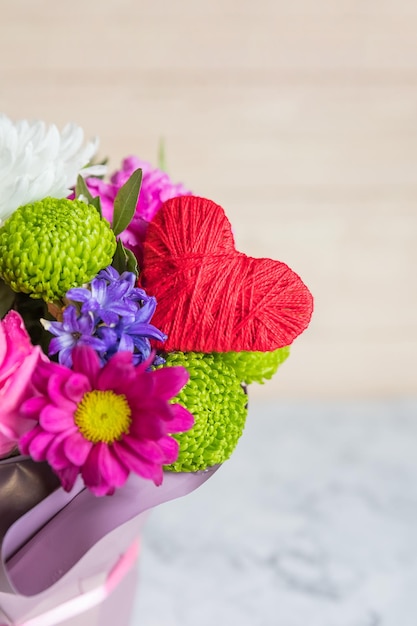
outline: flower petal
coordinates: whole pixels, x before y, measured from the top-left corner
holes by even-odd
[[[157,485],[162,484],[163,474],[161,465],[156,465],[148,461],[142,457],[131,451],[129,447],[124,445],[123,440],[113,444],[113,447],[118,457],[124,465],[125,465],[132,471],[146,479],[151,479]]]
[[[93,443],[83,437],[79,431],[77,431],[67,437],[64,442],[64,452],[70,462],[79,468],[84,464],[93,445]]]
[[[86,486],[96,495],[105,495],[114,490],[114,487],[120,487],[125,483],[129,473],[128,470],[111,451],[108,445],[101,442],[93,446],[81,471]]]
[[[20,408],[20,414],[24,417],[38,420],[40,412],[47,406],[48,402],[47,398],[43,396],[35,396],[30,398],[23,403]]]
[[[123,447],[128,446],[131,450],[139,455],[144,459],[152,463],[161,464],[164,462],[164,455],[161,450],[159,446],[155,441],[147,440],[140,440],[126,434],[123,438]]]
[[[51,466],[55,470],[59,470],[64,469],[72,464],[67,457],[65,451],[65,441],[68,436],[73,433],[70,431],[66,431],[54,437],[48,448],[46,454],[46,459]]]
[[[179,452],[179,445],[178,441],[173,438],[169,436],[165,436],[158,441],[158,444],[165,456],[164,460],[164,464],[169,464],[173,463],[177,460]]]
[[[33,429],[24,434],[19,440],[19,449],[21,453],[25,455],[29,455],[29,446],[31,442],[39,433],[44,432],[40,426],[36,425]]]
[[[52,372],[46,372],[46,375],[49,376],[47,384],[47,394],[49,398],[55,405],[58,409],[69,411],[74,410],[74,403],[69,399],[67,397],[65,393],[65,384],[72,373],[67,367],[54,364],[56,366]]]
[[[102,369],[99,374],[97,381],[97,389],[102,390],[113,389],[117,392],[121,393],[133,383],[135,379],[135,369],[132,363],[132,354],[128,352],[117,352],[111,359]]]
[[[167,427],[170,433],[184,432],[188,430],[193,427],[194,423],[194,416],[184,407],[180,404],[171,404],[170,407],[173,416],[171,420],[168,422]]]
[[[49,432],[55,433],[59,433],[66,430],[74,425],[74,414],[76,406],[73,402],[73,411],[71,412],[54,406],[50,404],[43,408],[40,414],[39,419],[40,425]]]
[[[169,400],[177,395],[189,380],[189,373],[183,366],[175,366],[173,367],[168,367],[162,368],[153,372],[152,373],[156,387],[155,393],[161,398],[165,400]]]
[[[32,439],[27,447],[29,455],[36,461],[46,461],[48,448],[55,436],[54,433],[48,432],[41,430]]]
[[[72,124],[67,126],[60,132],[56,126],[37,122],[22,121],[14,123],[4,115],[0,115],[0,134],[2,138],[2,144],[7,146],[6,155],[9,153],[7,165],[9,169],[7,178],[2,181],[2,193],[0,197],[0,219],[5,220],[18,207],[49,196],[62,199],[67,196],[71,187],[75,185],[78,173],[89,163],[97,148],[97,140],[83,145],[84,134],[82,129]]]
[[[93,388],[100,369],[100,362],[98,357],[94,350],[88,346],[76,346],[72,352],[73,367],[74,371],[85,375],[88,378]]]
[[[79,472],[79,468],[75,466],[71,465],[61,470],[57,470],[56,473],[58,476],[65,491],[69,492],[73,487]]]
[[[91,391],[91,385],[87,377],[83,374],[73,373],[70,377],[65,384],[65,391],[68,397],[74,402],[78,404],[86,392]]]
[[[155,416],[147,411],[142,413],[135,412],[133,415],[133,419],[129,431],[136,439],[144,439],[157,440],[167,433],[166,421],[162,419],[160,415]]]

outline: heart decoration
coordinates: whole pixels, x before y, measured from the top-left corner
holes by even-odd
[[[183,196],[166,201],[149,225],[144,246],[144,258],[141,276],[141,285],[158,300],[152,323],[169,336],[164,345],[164,350],[189,352],[270,351],[289,345],[308,326],[314,306],[312,296],[298,275],[283,263],[266,258],[251,258],[236,250],[230,223],[221,207],[210,200],[192,196]]]

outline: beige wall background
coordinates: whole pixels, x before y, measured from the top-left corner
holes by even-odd
[[[413,0],[169,0],[73,0],[69,3],[49,0],[0,0],[0,110],[14,118],[38,118],[61,125],[73,120],[84,127],[87,135],[101,137],[100,156],[110,156],[110,167],[115,170],[123,156],[134,153],[155,163],[159,138],[165,139],[170,173],[174,179],[223,205],[234,225],[239,249],[254,256],[271,256],[290,264],[304,279],[316,297],[316,311],[310,329],[294,344],[292,357],[261,393],[286,397],[366,397],[416,394],[417,315],[417,35],[417,3]]]

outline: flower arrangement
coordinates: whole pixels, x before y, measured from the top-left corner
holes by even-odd
[[[174,184],[166,173],[137,158],[129,156],[107,182],[105,165],[92,163],[98,142],[84,143],[83,130],[72,124],[61,131],[44,123],[14,122],[0,115],[0,457],[10,462],[22,456],[50,470],[68,494],[79,481],[95,497],[117,494],[132,473],[159,487],[170,473],[198,473],[223,463],[232,453],[243,430],[247,411],[247,385],[269,379],[288,355],[290,343],[308,326],[312,311],[312,296],[299,277],[282,262],[248,257],[235,249],[231,226],[221,206],[194,195],[181,184]]]

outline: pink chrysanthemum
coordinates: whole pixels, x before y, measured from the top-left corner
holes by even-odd
[[[163,465],[174,462],[178,455],[178,444],[169,434],[188,430],[194,423],[193,416],[182,405],[169,403],[188,381],[189,376],[186,368],[178,367],[147,371],[148,362],[133,367],[131,353],[121,352],[114,355],[102,369],[97,355],[90,347],[82,346],[73,350],[73,370],[53,362],[42,362],[34,373],[33,382],[36,394],[22,404],[22,416],[39,420],[37,426],[23,436],[19,443],[22,453],[28,454],[36,461],[47,461],[60,478],[64,489],[69,491],[73,486],[77,475],[81,474],[86,486],[97,496],[108,495],[124,484],[131,471],[160,485],[163,480]]]
[[[148,222],[152,220],[155,215],[164,202],[171,198],[191,194],[182,184],[177,184],[173,183],[168,174],[146,162],[134,156],[131,156],[124,159],[122,163],[122,169],[114,173],[111,178],[111,182],[118,189],[122,186],[137,169],[142,168],[142,184],[136,211],[136,215],[142,218]]]
[[[140,263],[142,259],[142,245],[145,237],[147,225],[153,218],[159,209],[166,200],[179,196],[192,194],[181,184],[174,184],[166,173],[133,155],[124,159],[121,169],[113,174],[109,184],[98,178],[89,178],[86,182],[92,197],[100,196],[103,216],[111,223],[113,216],[114,201],[118,191],[136,169],[142,168],[142,184],[135,214],[130,224],[120,237],[125,246],[133,251]]]

